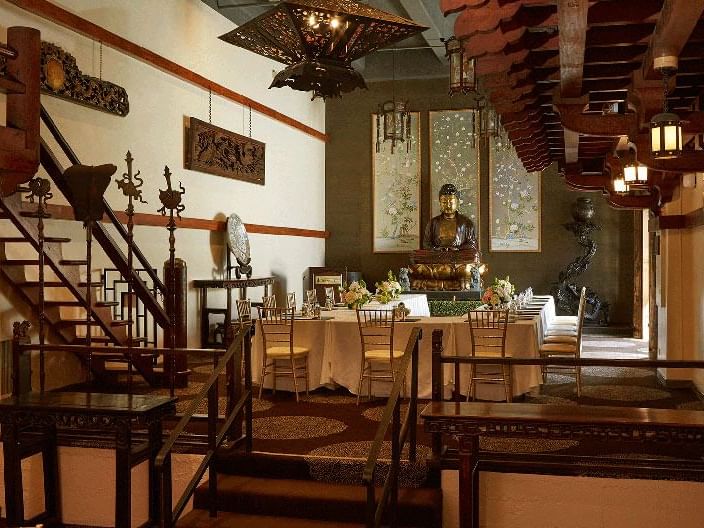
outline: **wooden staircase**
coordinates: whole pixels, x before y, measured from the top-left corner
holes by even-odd
[[[332,458],[327,461],[331,470],[330,475],[339,474],[340,483],[312,479],[308,460],[302,456],[255,453],[248,455],[241,452],[230,453],[223,449],[215,462],[218,472],[218,489],[217,518],[209,516],[208,483],[201,485],[194,495],[194,508],[177,523],[178,528],[216,528],[228,526],[241,526],[249,528],[365,528],[367,489],[359,483],[352,482],[354,478],[340,471],[340,459]],[[429,473],[428,480],[419,487],[404,487],[399,490],[398,527],[437,528],[442,527],[442,495],[437,475]]]
[[[115,319],[112,308],[116,302],[94,301],[90,326],[86,320],[86,306],[87,271],[85,261],[64,259],[62,245],[72,242],[68,237],[45,237],[44,248],[46,269],[45,288],[45,308],[46,322],[66,344],[86,344],[89,325],[93,344],[108,344],[128,345],[127,325],[132,321]],[[29,214],[33,205],[21,202],[21,193],[17,193],[0,199],[0,205],[5,218],[11,221],[18,232],[18,236],[0,237],[0,274],[29,305],[36,314],[40,309],[38,271],[38,259],[39,241],[37,223]],[[106,351],[93,354],[91,366],[94,373],[104,379],[110,365],[127,363],[124,355]],[[137,372],[148,382],[153,385],[158,383],[158,376],[154,369],[152,354],[145,350],[145,354],[134,356],[133,364]],[[100,283],[93,280],[91,297],[99,300]],[[139,346],[142,340],[133,340],[133,345]],[[86,355],[81,355],[83,360],[87,360]]]

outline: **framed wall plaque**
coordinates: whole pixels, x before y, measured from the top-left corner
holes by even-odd
[[[411,111],[411,135],[406,141],[397,143],[392,154],[390,141],[381,143],[380,150],[376,153],[377,114],[372,114],[371,122],[372,130],[371,150],[372,154],[373,216],[373,253],[398,253],[411,252],[420,248],[421,239],[420,214],[420,181],[421,177],[420,150],[420,113]]]
[[[513,147],[507,148],[493,137],[489,146],[489,218],[490,252],[541,252],[541,172],[526,172]]]
[[[265,143],[235,133],[192,117],[187,122],[185,138],[186,148],[185,168],[238,180],[264,185],[265,181]]]
[[[479,139],[473,138],[474,128],[478,123],[478,113],[471,108],[461,110],[429,111],[430,157],[430,205],[431,217],[440,214],[438,195],[441,186],[446,183],[454,184],[458,191],[459,204],[458,211],[472,220],[475,226],[476,232],[480,232],[479,224],[480,216],[480,156]]]

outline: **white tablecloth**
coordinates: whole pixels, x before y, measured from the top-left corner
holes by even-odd
[[[361,344],[355,311],[350,310],[336,310],[323,313],[324,320],[295,320],[294,343],[310,349],[308,361],[310,388],[344,386],[356,395],[361,365]],[[413,327],[420,327],[423,332],[419,353],[419,398],[431,398],[431,343],[433,330],[440,328],[443,332],[444,355],[470,355],[471,347],[466,316],[458,317],[421,317],[418,321],[397,323],[395,334],[395,348],[404,348]],[[537,357],[543,331],[549,316],[554,318],[554,304],[551,298],[538,315],[529,319],[520,319],[508,325],[506,348],[507,354],[516,357]],[[517,395],[525,393],[532,387],[540,383],[540,367],[523,366],[513,368],[513,394]],[[259,383],[262,364],[262,342],[259,329],[257,329],[252,349],[253,381]],[[477,396],[483,399],[503,399],[502,386],[479,385]],[[374,381],[372,388],[374,395],[387,395],[391,385]],[[454,371],[451,365],[446,365],[445,382],[448,390],[454,386]],[[277,388],[292,390],[291,379],[279,378]],[[466,393],[467,367],[463,366],[461,372],[462,382],[461,392]],[[272,376],[268,376],[264,387],[271,388]],[[361,393],[366,395],[366,384]]]
[[[406,308],[411,310],[409,317],[430,317],[430,312],[427,297],[425,294],[402,294],[399,299],[391,301],[386,304],[381,304],[376,301],[373,301],[364,306],[365,308],[384,309],[390,309],[399,305],[399,303],[403,302]]]

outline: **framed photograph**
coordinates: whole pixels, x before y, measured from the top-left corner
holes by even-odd
[[[454,184],[458,191],[459,206],[458,211],[471,219],[474,223],[476,232],[480,233],[480,150],[479,139],[473,135],[478,125],[479,113],[472,109],[429,111],[430,195],[430,205],[431,217],[440,214],[438,194],[443,184],[449,183]]]
[[[411,111],[410,137],[403,142],[397,142],[392,152],[391,141],[381,142],[378,153],[376,148],[377,134],[377,114],[371,114],[372,135],[371,149],[372,155],[373,253],[405,253],[420,249],[421,239],[420,212],[420,181],[421,177],[420,148],[420,113]]]
[[[541,193],[541,172],[526,172],[513,147],[508,148],[499,140],[491,138],[489,148],[489,222],[490,252],[541,252],[541,214],[542,210]]]

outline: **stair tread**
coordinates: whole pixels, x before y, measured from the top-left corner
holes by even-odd
[[[55,280],[44,280],[44,287],[67,287],[63,281]],[[29,280],[16,283],[22,286],[39,286],[40,284],[38,280]],[[95,287],[102,286],[102,282],[91,281],[91,286]],[[87,281],[82,281],[78,283],[78,287],[84,287],[88,286]]]
[[[39,261],[36,259],[0,259],[0,263],[7,266],[20,266],[39,265]]]
[[[177,528],[222,528],[236,526],[251,528],[362,528],[366,525],[359,523],[348,523],[344,522],[274,516],[244,514],[229,512],[218,512],[217,518],[210,517],[208,510],[195,509],[182,517],[177,524]]]
[[[218,479],[218,510],[245,513],[261,513],[275,515],[293,515],[300,517],[320,518],[324,515],[334,519],[350,522],[364,522],[367,493],[366,487],[359,484],[341,484],[310,480],[300,480],[219,474]],[[436,488],[399,488],[399,511],[401,524],[417,523],[423,527],[433,525],[431,521],[442,507],[442,491]],[[198,488],[194,497],[194,508],[207,508],[208,500],[207,483]]]
[[[121,320],[115,320],[111,321],[110,325],[114,327],[121,326],[126,326],[130,325],[134,321],[130,320],[123,320],[119,319]]]
[[[58,262],[62,265],[66,265],[68,266],[73,265],[87,265],[87,260],[83,259],[62,259]]]

